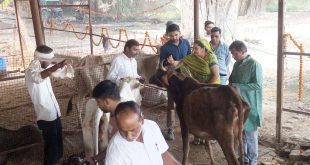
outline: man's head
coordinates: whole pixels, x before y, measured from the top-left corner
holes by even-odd
[[[173,24],[169,25],[166,29],[166,33],[168,36],[171,42],[172,41],[174,43],[178,43],[181,36],[181,34],[179,26],[176,24]]]
[[[119,89],[116,84],[109,80],[104,80],[95,86],[92,93],[92,97],[95,98],[98,105],[104,112],[114,112],[116,106],[120,100],[120,93]]]
[[[166,24],[166,30],[170,25],[175,24],[173,21],[167,21]]]
[[[205,24],[205,30],[207,34],[207,35],[211,35],[211,30],[214,26],[214,22],[207,20],[209,21],[205,21],[204,26]]]
[[[37,47],[34,53],[34,59],[36,59],[40,61],[41,65],[42,68],[46,68],[51,62],[50,59],[51,61],[54,57],[53,49],[45,45],[42,45]]]
[[[123,102],[118,104],[115,111],[116,122],[118,126],[119,131],[122,137],[126,139],[128,141],[134,141],[138,139],[141,134],[142,130],[142,126],[144,122],[144,118],[138,104],[132,101],[127,101],[129,102]]]
[[[214,44],[219,44],[220,43],[221,35],[221,29],[218,27],[213,27],[211,30],[211,42]]]
[[[233,42],[232,42],[230,46],[229,45],[229,49],[233,57],[236,61],[239,61],[245,58],[247,54],[247,49],[246,45],[241,41],[237,40]]]
[[[127,57],[131,58],[137,55],[138,55],[139,51],[139,42],[134,39],[132,39],[128,40],[125,44],[124,49],[124,53]]]

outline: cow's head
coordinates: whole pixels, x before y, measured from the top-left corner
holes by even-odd
[[[149,82],[150,84],[154,84],[160,87],[169,87],[170,85],[175,83],[176,82],[171,80],[173,79],[178,80],[180,81],[183,81],[185,78],[186,77],[182,74],[176,71],[179,67],[180,66],[173,66],[169,64],[169,63],[165,61],[167,60],[163,60],[160,64],[160,66],[156,73],[150,78]]]

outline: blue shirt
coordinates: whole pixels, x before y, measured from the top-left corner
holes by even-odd
[[[165,59],[169,56],[172,55],[175,61],[176,60],[180,60],[182,59],[189,54],[191,54],[191,48],[188,40],[180,38],[180,41],[178,46],[177,46],[170,41],[169,41],[162,46],[160,50],[160,61],[164,60]]]
[[[220,41],[219,45],[216,49],[212,48],[217,57],[220,71],[220,75],[223,76],[227,76],[228,74],[228,67],[230,63],[231,60],[231,56],[229,50],[227,46],[224,42]],[[211,43],[210,41],[210,45],[212,45]]]

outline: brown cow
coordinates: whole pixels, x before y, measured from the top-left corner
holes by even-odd
[[[235,149],[239,143],[240,159],[243,160],[243,152],[242,133],[244,121],[249,110],[248,105],[243,101],[238,93],[231,86],[204,84],[200,83],[192,78],[183,76],[182,74],[178,74],[175,70],[170,68],[167,72],[158,71],[162,73],[154,76],[153,80],[158,80],[155,85],[165,85],[172,96],[176,104],[176,110],[180,120],[181,131],[183,144],[183,164],[187,164],[189,151],[189,133],[191,133],[207,140],[217,140],[223,151],[229,165],[235,165],[240,164],[235,154]],[[215,163],[213,157],[210,143],[208,141],[206,148],[210,156],[212,165]]]

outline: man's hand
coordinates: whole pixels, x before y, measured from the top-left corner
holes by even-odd
[[[138,77],[138,81],[142,84],[144,84],[146,80],[145,79],[144,77],[140,77],[139,79]]]
[[[93,159],[91,158],[93,157],[88,157],[84,158],[83,162],[87,162],[86,161],[90,164],[88,165],[95,165],[95,163]]]
[[[171,56],[173,55],[169,55],[167,58],[167,62],[170,64],[174,65],[175,61],[173,57]]]
[[[72,64],[72,61],[70,60],[66,60],[66,59],[62,61],[57,64],[56,64],[58,68],[62,68],[67,65],[70,64]]]

